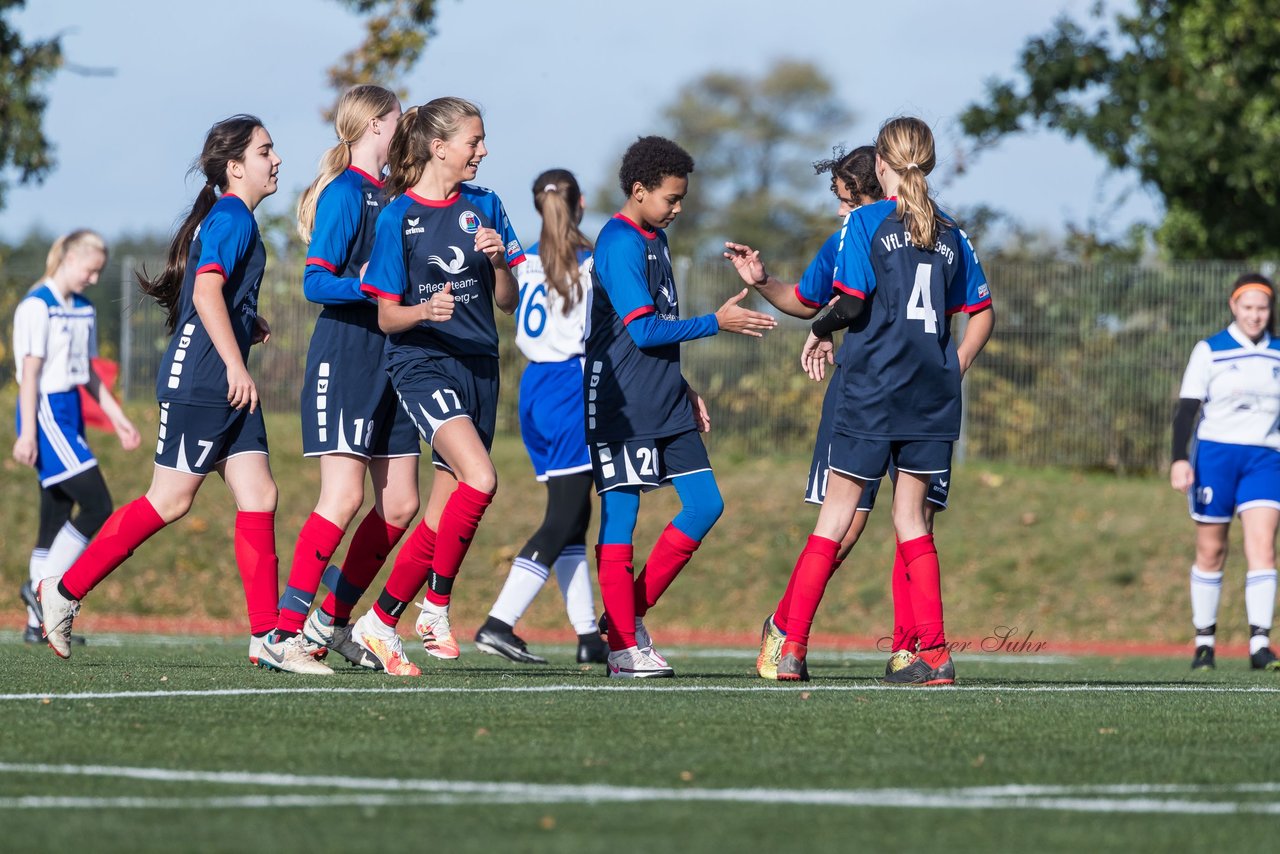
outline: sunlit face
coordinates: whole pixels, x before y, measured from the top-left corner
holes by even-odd
[[[1270,318],[1271,309],[1269,296],[1264,291],[1251,288],[1230,301],[1230,308],[1236,325],[1252,340],[1258,341],[1266,329]]]
[[[456,131],[446,140],[433,140],[433,150],[449,180],[464,181],[472,180],[477,176],[479,165],[488,153],[485,143],[485,132],[482,118],[474,116],[470,116],[461,120]]]
[[[100,275],[105,266],[107,259],[104,253],[95,248],[86,248],[78,250],[74,249],[66,255],[58,272],[61,279],[66,282],[71,292],[81,294],[89,287],[97,284]]]
[[[401,107],[397,104],[394,108],[381,116],[376,117],[370,120],[370,129],[376,132],[377,148],[376,154],[380,162],[386,162],[391,140],[402,112]]]
[[[265,128],[259,127],[254,130],[249,143],[241,159],[232,161],[229,166],[229,172],[233,178],[238,178],[244,192],[258,200],[275,193],[278,188],[278,170],[282,161],[275,151],[273,140]]]
[[[670,225],[682,210],[682,201],[688,190],[688,177],[665,176],[659,186],[650,190],[645,188],[638,182],[633,186],[632,195],[636,201],[638,212],[643,220],[641,224],[657,228],[665,228]]]

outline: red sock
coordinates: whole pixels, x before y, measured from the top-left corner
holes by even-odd
[[[447,606],[450,602],[452,583],[457,574],[470,546],[481,519],[494,497],[493,493],[483,493],[464,483],[459,484],[445,505],[439,525],[437,546],[432,567],[437,578],[436,583],[430,586],[425,595],[428,601],[438,606]]]
[[[313,511],[309,516],[302,528],[297,541],[284,596],[281,601],[280,615],[277,628],[283,631],[295,633],[300,631],[306,619],[309,607],[320,584],[321,578],[341,540],[344,533],[343,529]]]
[[[900,543],[896,547],[891,580],[892,597],[894,620],[891,651],[906,650],[914,653],[918,638],[908,579]]]
[[[778,604],[772,617],[774,625],[784,636],[788,634],[786,615],[790,608],[796,580],[798,573],[800,557],[798,558],[783,595]],[[831,571],[832,575],[843,564],[844,559],[838,558],[834,563]],[[803,557],[804,551],[800,555]]]
[[[839,542],[811,534],[795,568],[796,579],[792,593],[792,600],[786,617],[787,629],[787,640],[807,646],[813,620],[829,579],[834,572]]]
[[[940,568],[932,534],[921,537],[901,543],[899,547],[906,570],[912,608],[915,616],[915,630],[921,649],[931,649],[946,644],[940,584]]]
[[[437,544],[437,533],[428,527],[424,520],[414,529],[398,555],[384,589],[384,596],[388,596],[401,604],[414,601],[431,571]],[[375,603],[373,611],[384,624],[395,627],[404,609],[397,607],[394,614],[380,603]]]
[[[629,544],[602,544],[596,546],[598,577],[602,600],[608,620],[608,632],[607,639],[611,650],[616,651],[636,646],[635,631],[635,599],[633,573],[633,546]]]
[[[275,546],[274,532],[275,512],[240,512],[236,513],[235,530],[235,555],[244,590],[251,633],[259,634],[275,629],[279,619],[278,606],[279,594],[278,561]]]
[[[700,541],[693,540],[670,523],[663,531],[651,552],[645,565],[634,581],[635,608],[637,616],[643,617],[670,585],[700,545]]]
[[[348,620],[359,599],[372,583],[389,555],[408,529],[390,525],[378,514],[376,507],[371,509],[354,533],[341,569],[341,580],[338,591],[330,591],[321,605],[322,611],[336,618]]]
[[[61,582],[66,591],[78,600],[83,598],[99,583],[130,556],[137,547],[166,525],[146,497],[142,496],[117,510],[110,516],[85,550],[63,576]]]

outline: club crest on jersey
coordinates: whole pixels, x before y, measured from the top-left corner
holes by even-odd
[[[420,218],[407,218],[406,222],[409,227],[404,230],[404,235],[407,236],[417,234],[425,233],[426,229],[419,226]]]
[[[439,256],[435,255],[428,256],[428,262],[437,266],[444,271],[452,275],[459,274],[468,268],[463,264],[464,258],[463,250],[453,245],[449,247],[452,251],[454,256],[451,262],[447,262]]]
[[[476,213],[467,209],[459,215],[458,224],[463,231],[469,234],[475,234],[479,229],[481,225],[480,219]]]

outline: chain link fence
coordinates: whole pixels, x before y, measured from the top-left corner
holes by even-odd
[[[1237,263],[1170,264],[1155,267],[1123,264],[997,263],[987,265],[997,319],[994,337],[965,380],[965,429],[959,453],[976,459],[1130,472],[1155,470],[1167,464],[1169,419],[1185,363],[1195,342],[1226,325],[1228,284],[1247,267]],[[713,421],[711,446],[748,454],[802,451],[811,446],[825,386],[810,382],[800,370],[798,357],[808,324],[784,317],[778,329],[761,340],[729,333],[687,344],[684,350],[685,375],[709,402]],[[102,351],[121,363],[119,392],[133,402],[153,399],[156,370],[168,339],[160,310],[137,292],[133,274],[144,258],[113,258],[99,287],[88,293],[98,307]],[[309,337],[319,308],[302,298],[301,271],[270,269],[258,303],[273,332],[270,343],[255,348],[249,366],[268,411],[296,411]],[[676,269],[685,317],[712,311],[742,286],[732,270],[723,263],[684,261]],[[523,363],[514,345],[513,319],[499,315],[504,388],[498,423],[499,431],[517,431],[516,390]],[[3,308],[7,317],[40,270],[5,270]],[[7,334],[0,379],[12,381],[13,363]],[[778,277],[797,276],[801,268],[778,267]],[[145,259],[147,268],[158,268],[159,259]]]

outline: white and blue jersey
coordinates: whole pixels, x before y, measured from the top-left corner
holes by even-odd
[[[580,298],[570,307],[557,290],[548,286],[536,243],[527,253],[518,275],[520,300],[516,315],[518,347],[530,363],[522,374],[519,395],[519,410],[521,435],[539,481],[590,470],[591,465],[585,433],[583,393],[583,361],[587,304],[587,293],[591,286],[591,254],[584,250],[578,252]]]
[[[43,359],[37,394],[37,471],[42,487],[58,483],[98,464],[85,440],[79,387],[88,383],[90,376],[90,359],[97,355],[96,314],[90,301],[80,294],[59,295],[48,281],[34,286],[15,311],[13,339],[13,350],[17,368],[16,379],[22,383],[23,362],[28,355]],[[21,430],[21,415],[19,411],[16,426]]]
[[[865,300],[868,304],[849,328],[839,352],[842,392],[833,431],[840,436],[897,441],[953,441],[958,439],[961,419],[960,370],[948,318],[955,312],[975,313],[991,306],[988,284],[967,236],[957,227],[940,226],[934,247],[913,247],[904,224],[895,217],[896,202],[885,199],[850,212],[842,229],[833,276],[833,289]]]
[[[215,272],[224,277],[222,295],[240,353],[246,364],[256,323],[259,290],[265,267],[266,252],[254,216],[242,200],[228,193],[221,196],[200,224],[191,245],[179,297],[176,329],[159,367],[156,388],[158,401],[210,407],[227,407],[227,367],[218,353],[196,310],[193,300],[195,278],[202,273]]]
[[[1233,323],[1226,330],[1198,343],[1193,350],[1181,386],[1179,397],[1203,401],[1191,460],[1195,477],[1189,496],[1191,517],[1203,523],[1228,523],[1233,514],[1254,507],[1280,508],[1280,341],[1265,333],[1259,342],[1253,342]]]
[[[418,453],[418,435],[412,423],[398,405],[386,371],[386,337],[379,328],[377,305],[361,291],[361,270],[372,254],[375,224],[385,202],[381,181],[352,166],[332,180],[319,195],[303,280],[304,294],[309,301],[322,305],[309,345],[300,402],[304,456],[344,453],[367,457],[413,455]]]
[[[590,443],[610,443],[633,439],[669,437],[697,428],[680,368],[680,342],[715,335],[719,328],[714,314],[680,321],[678,298],[666,236],[662,230],[648,231],[618,213],[605,225],[596,241],[587,332],[585,378],[587,436]]]

